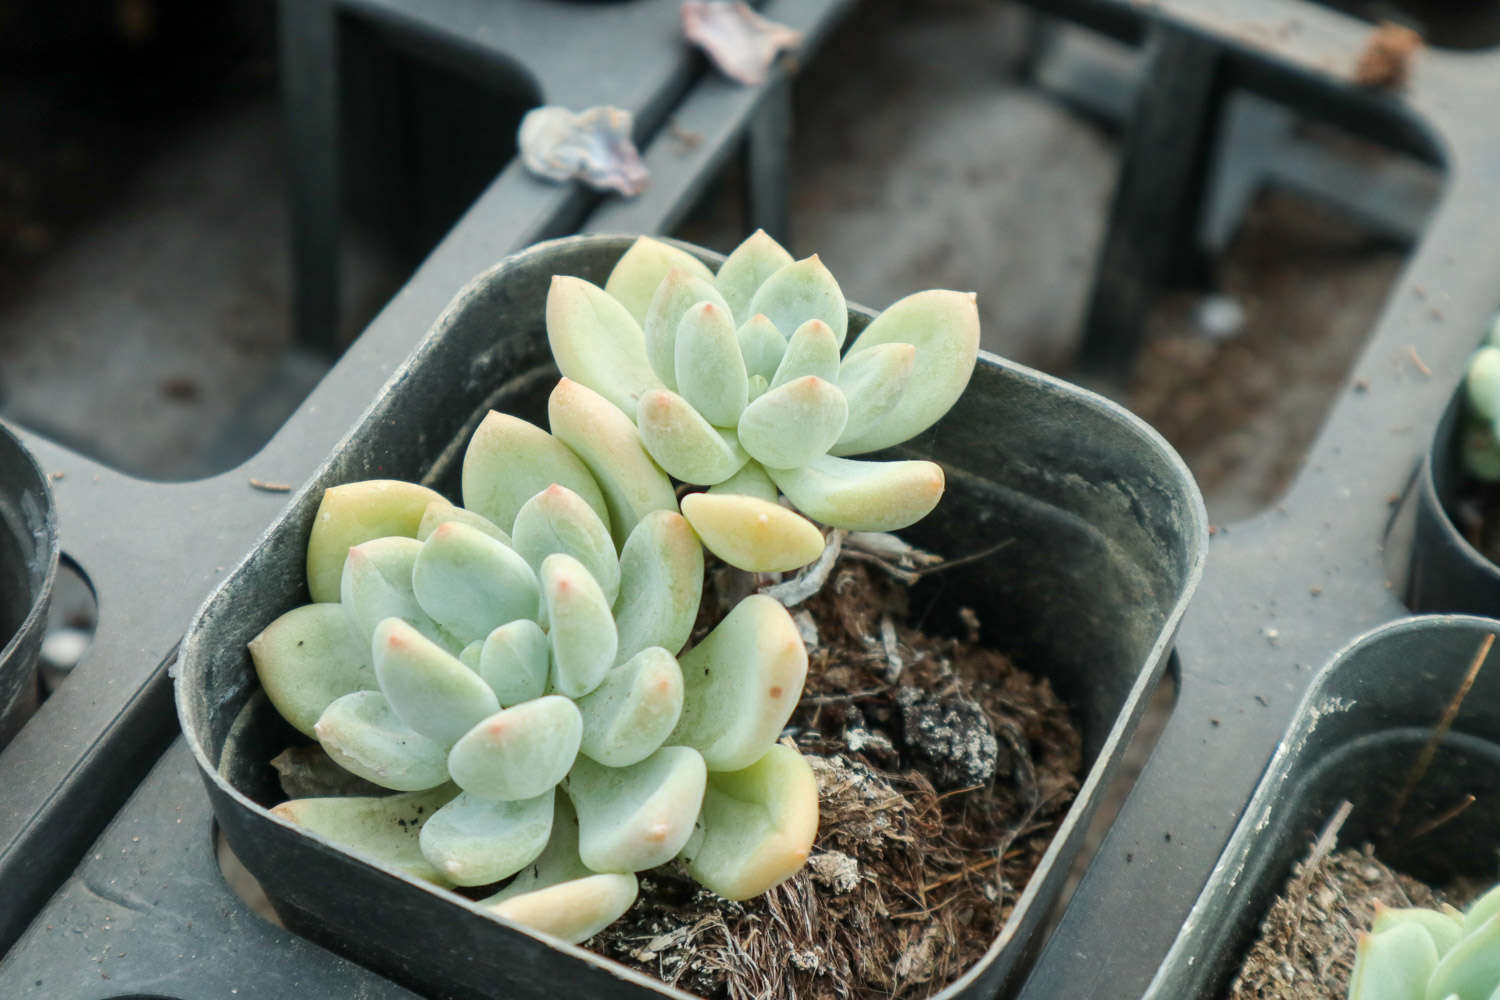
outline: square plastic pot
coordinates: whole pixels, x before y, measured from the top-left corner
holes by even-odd
[[[1366,633],[1340,652],[1315,678],[1242,819],[1146,995],[1146,1000],[1224,997],[1271,904],[1330,817],[1346,799],[1354,806],[1337,837],[1340,848],[1376,841],[1413,764],[1457,690],[1485,635],[1500,632],[1500,621],[1468,616],[1421,616],[1401,620]],[[1472,806],[1439,828],[1379,853],[1383,862],[1439,887],[1461,874],[1492,882],[1500,819],[1500,669],[1482,669],[1427,771],[1403,809],[1403,831],[1420,818],[1438,816],[1470,792],[1478,798]]]
[[[37,660],[46,626],[59,557],[55,508],[49,484],[33,457],[5,427],[0,424],[0,748],[5,747],[37,705]]]
[[[1466,475],[1461,464],[1459,436],[1465,419],[1465,390],[1462,383],[1442,416],[1418,474],[1415,490],[1415,513],[1413,546],[1408,566],[1406,604],[1417,612],[1457,612],[1500,616],[1500,568],[1474,546],[1458,528],[1450,512],[1455,509]]]
[[[374,477],[413,479],[456,499],[460,461],[471,431],[490,407],[545,424],[545,400],[557,377],[544,339],[543,306],[552,274],[574,274],[601,284],[631,238],[594,236],[553,241],[512,257],[476,279],[458,296],[356,426],[245,560],[201,608],[181,647],[176,692],[179,714],[225,835],[290,928],[424,993],[440,997],[687,996],[603,958],[482,915],[457,896],[364,861],[267,813],[281,797],[269,759],[298,736],[267,707],[246,652],[246,643],[278,615],[306,601],[303,548],[324,487]],[[939,424],[897,452],[932,458],[946,466],[948,491],[937,511],[907,537],[940,553],[965,554],[1009,538],[1010,544],[990,558],[936,577],[915,606],[933,605],[928,624],[954,619],[960,603],[976,610],[990,643],[1051,680],[1083,731],[1087,780],[1003,931],[980,962],[941,996],[990,997],[1027,966],[1080,847],[1081,837],[1164,665],[1181,615],[1201,572],[1208,532],[1201,497],[1181,461],[1148,426],[1099,396],[1003,360],[984,355],[962,400]],[[851,325],[861,328],[871,315],[855,308]],[[714,267],[723,258],[695,250]]]

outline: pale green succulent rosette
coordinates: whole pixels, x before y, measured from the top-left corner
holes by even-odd
[[[930,427],[958,400],[973,373],[979,345],[978,311],[973,294],[939,290],[919,292],[890,305],[846,348],[848,307],[834,277],[816,256],[798,261],[762,231],[755,233],[726,259],[716,276],[685,251],[642,237],[622,256],[602,289],[577,277],[555,276],[546,305],[549,342],[565,381],[585,388],[633,423],[649,459],[677,480],[709,489],[685,498],[682,509],[706,547],[731,565],[753,572],[785,572],[813,562],[823,549],[822,533],[807,519],[850,531],[891,531],[913,524],[932,510],[944,491],[943,471],[928,461],[876,462],[848,458],[900,444]],[[800,514],[779,503],[782,495]]]
[[[550,401],[553,434],[513,417],[491,412],[478,428],[464,456],[461,507],[422,486],[391,481],[351,483],[326,490],[309,538],[307,556],[312,604],[286,612],[249,644],[266,695],[284,716],[352,774],[399,793],[390,797],[293,800],[274,813],[354,852],[444,887],[511,883],[476,907],[570,941],[582,941],[621,915],[636,899],[635,873],[681,856],[702,884],[735,898],[761,893],[796,872],[810,851],[817,824],[817,787],[805,759],[776,741],[801,695],[808,654],[785,607],[767,597],[748,597],[692,649],[682,653],[697,617],[704,576],[703,549],[635,425],[599,393],[564,379]]]
[[[1370,933],[1360,935],[1347,1000],[1500,1000],[1500,886],[1479,897],[1465,912],[1446,906],[1438,909],[1378,907]]]

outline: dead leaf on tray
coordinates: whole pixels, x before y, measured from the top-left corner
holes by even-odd
[[[524,118],[519,129],[518,142],[524,165],[534,174],[555,181],[579,180],[597,189],[616,191],[627,196],[639,195],[649,184],[649,174],[632,139],[633,117],[628,111],[612,106],[597,106],[576,114],[561,106],[544,106],[532,110]]]
[[[1362,86],[1381,87],[1400,87],[1409,77],[1416,58],[1423,47],[1422,37],[1411,28],[1385,21],[1372,30],[1357,60],[1354,71],[1354,82]]]
[[[758,85],[766,81],[770,67],[782,51],[796,48],[803,40],[800,32],[762,17],[743,2],[697,2],[690,0],[681,6],[682,27],[687,38],[702,49],[725,75],[743,84]]]

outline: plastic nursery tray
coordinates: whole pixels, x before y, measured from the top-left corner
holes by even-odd
[[[1337,838],[1340,847],[1356,847],[1377,839],[1417,757],[1458,689],[1485,636],[1500,631],[1500,621],[1467,616],[1423,616],[1404,619],[1368,632],[1339,653],[1315,678],[1250,805],[1147,994],[1147,1000],[1223,997],[1270,905],[1309,846],[1345,799],[1354,805]],[[1500,824],[1500,671],[1481,669],[1453,724],[1403,810],[1403,831],[1418,817],[1442,815],[1469,792],[1477,796],[1473,806],[1431,832],[1403,840],[1380,858],[1399,870],[1440,886],[1463,874],[1488,882],[1494,878],[1495,831]]]
[[[37,704],[37,664],[59,558],[55,507],[47,480],[33,457],[9,431],[0,425],[0,749],[5,746]]]
[[[459,897],[357,859],[269,814],[267,808],[281,798],[269,759],[295,737],[261,696],[244,644],[278,615],[306,600],[303,548],[322,490],[330,485],[371,477],[414,478],[455,498],[460,460],[471,430],[490,407],[544,423],[545,399],[557,376],[546,347],[542,308],[553,273],[575,274],[602,283],[630,237],[577,237],[539,245],[482,274],[461,293],[361,420],[249,557],[205,603],[182,645],[177,686],[178,711],[225,835],[291,928],[417,990],[445,997],[488,997],[502,982],[509,997],[553,997],[563,989],[601,996],[686,995],[578,948],[556,944],[477,912]],[[937,459],[947,470],[948,492],[936,513],[908,535],[937,552],[965,552],[1011,538],[1002,555],[941,576],[925,599],[973,606],[991,643],[1051,680],[1083,730],[1087,775],[1076,801],[998,940],[982,960],[942,996],[989,996],[1024,968],[1122,749],[1162,671],[1177,623],[1201,571],[1208,531],[1200,495],[1178,458],[1145,424],[1098,396],[1000,359],[983,356],[965,396],[943,421],[900,451]],[[854,309],[856,331],[870,315]]]
[[[1462,382],[1439,422],[1419,472],[1414,491],[1415,519],[1415,540],[1406,581],[1408,606],[1417,611],[1457,611],[1500,616],[1500,569],[1462,534],[1450,513],[1455,509],[1464,478],[1459,452],[1459,434],[1464,420],[1465,390]]]

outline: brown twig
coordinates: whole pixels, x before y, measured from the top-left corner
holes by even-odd
[[[1415,345],[1408,345],[1407,348],[1409,358],[1415,368],[1424,376],[1430,378],[1433,374],[1431,370],[1422,359],[1417,352]]]
[[[922,886],[923,893],[930,892],[969,874],[974,874],[986,870],[999,862],[1000,858],[996,856],[988,859],[978,864],[969,866]]]
[[[1405,840],[1409,842],[1430,833],[1456,818],[1464,812],[1477,801],[1476,796],[1471,793],[1466,793],[1464,797],[1455,805],[1440,815],[1414,830]]]
[[[267,492],[283,493],[290,492],[293,487],[287,484],[265,481],[253,477],[248,480],[250,487]]]
[[[1494,633],[1489,633],[1482,641],[1456,693],[1429,737],[1408,774],[1404,785],[1393,804],[1387,823],[1387,834],[1393,833],[1399,823],[1401,815],[1410,796],[1430,766],[1440,741],[1450,728],[1487,657],[1496,638]]]

